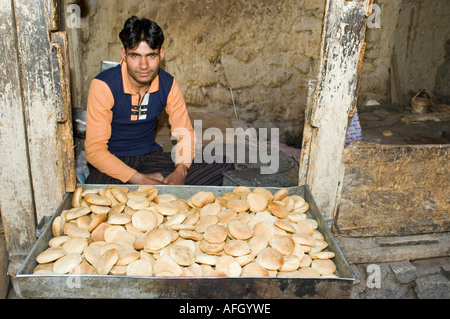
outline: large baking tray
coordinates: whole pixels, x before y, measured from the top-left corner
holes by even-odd
[[[307,214],[318,222],[318,229],[324,236],[329,245],[327,249],[335,253],[334,261],[337,267],[338,278],[248,277],[229,278],[225,277],[140,277],[112,275],[34,275],[33,271],[37,264],[36,256],[47,248],[49,239],[53,237],[51,227],[53,221],[63,210],[71,207],[72,193],[67,193],[53,216],[47,220],[36,243],[24,261],[16,275],[16,292],[20,298],[169,298],[269,298],[273,299],[282,298],[345,298],[349,297],[355,277],[353,272],[321,214],[315,202],[307,185],[288,187],[290,194],[297,194],[304,197],[311,207]],[[218,196],[226,192],[231,192],[235,186],[165,186],[157,186],[160,193],[170,193],[185,199],[198,192],[207,189],[213,192]],[[104,187],[106,185],[82,185],[84,189]],[[274,193],[280,188],[265,187]],[[130,186],[131,191],[139,186]]]

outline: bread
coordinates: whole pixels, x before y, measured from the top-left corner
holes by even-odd
[[[140,258],[140,253],[137,251],[131,248],[123,248],[119,250],[118,249],[119,257],[115,265],[120,266],[124,266],[128,265],[133,262],[134,262]]]
[[[288,217],[288,211],[285,206],[275,202],[270,202],[272,203],[269,203],[267,208],[270,213],[279,218],[283,219]]]
[[[126,231],[126,230],[123,226],[119,225],[112,225],[108,223],[109,227],[107,227],[104,231],[104,241],[109,242],[114,242],[116,236],[118,232]]]
[[[215,270],[219,273],[223,273],[225,276],[230,277],[238,277],[240,276],[242,271],[242,267],[240,265],[233,257],[226,255],[225,255],[218,258],[215,266]]]
[[[129,198],[126,205],[135,210],[145,209],[145,208],[149,207],[151,202],[147,198],[139,196],[136,196]]]
[[[224,248],[224,242],[215,244],[207,242],[206,240],[201,240],[198,246],[200,251],[204,253],[214,255],[212,254],[217,254],[223,250]]]
[[[263,196],[268,200],[266,201],[272,201],[274,196],[271,191],[270,191],[263,187],[255,187],[252,192],[256,194],[259,194]]]
[[[298,232],[305,234],[309,236],[312,236],[314,232],[314,230],[310,223],[306,222],[306,220],[304,221],[296,223]]]
[[[289,190],[285,188],[282,188],[275,192],[272,199],[274,201],[279,201],[288,196],[289,192]]]
[[[111,270],[118,260],[119,259],[119,255],[118,250],[113,248],[108,250],[103,254],[100,257],[97,262],[95,267],[98,274],[103,275],[107,275]]]
[[[112,205],[112,201],[108,197],[99,195],[94,193],[89,193],[89,194],[84,196],[84,200],[87,201],[85,202],[91,205],[110,206]]]
[[[151,262],[147,260],[141,259],[134,261],[127,265],[126,270],[126,275],[133,276],[152,276],[153,274],[153,267]]]
[[[170,244],[172,240],[172,236],[170,232],[169,231],[164,229],[159,228],[151,231],[146,235],[144,245],[144,250],[150,252],[159,250],[165,247],[169,244]]]
[[[206,242],[213,244],[218,244],[222,243],[226,240],[227,236],[227,230],[225,226],[219,224],[215,224],[207,227],[204,233],[203,237]]]
[[[155,276],[180,276],[183,272],[179,264],[172,259],[169,255],[161,255],[155,262],[153,266],[153,271]]]
[[[221,205],[219,203],[215,202],[203,206],[200,210],[200,216],[217,215],[222,209]]]
[[[314,253],[309,253],[309,256],[313,259],[330,259],[335,257],[335,253],[334,252],[326,251],[322,251]]]
[[[48,248],[44,251],[37,255],[36,260],[39,264],[49,263],[59,259],[66,255],[66,251],[61,247],[55,247],[53,248]]]
[[[112,208],[109,206],[91,205],[89,207],[90,211],[96,214],[108,214],[111,210]]]
[[[55,262],[53,266],[53,272],[56,274],[66,274],[70,272],[75,266],[79,265],[82,261],[81,255],[77,253],[70,253],[61,258],[56,261]]]
[[[316,270],[310,267],[304,267],[306,268],[301,268],[297,270],[296,275],[298,277],[320,277],[320,273]]]
[[[279,251],[275,249],[270,247],[266,247],[260,252],[259,253],[256,258],[256,262],[262,266],[263,267],[269,270],[277,270],[283,266],[284,260],[283,256]]]
[[[195,230],[196,232],[200,233],[204,233],[208,227],[213,225],[217,224],[219,219],[218,218],[216,215],[206,215],[208,216],[204,216],[200,217],[196,225]]]
[[[197,193],[190,197],[191,203],[196,207],[201,208],[208,204],[209,204],[213,203],[215,199],[215,194],[210,191],[201,191]]]
[[[192,265],[195,261],[195,255],[193,251],[187,247],[180,245],[175,244],[170,246],[169,251],[170,256],[175,262],[181,266],[188,266]]]
[[[167,193],[163,193],[165,194],[158,194],[153,200],[156,204],[173,201],[179,199],[175,195]]]
[[[101,256],[100,251],[101,244],[97,244],[100,242],[94,242],[86,247],[83,252],[83,255],[86,260],[92,265],[96,265],[97,262],[100,257]]]
[[[91,275],[95,274],[95,270],[94,267],[85,260],[81,260],[83,261],[79,264],[74,266],[69,272],[69,274],[78,274]]]
[[[60,247],[71,238],[68,236],[63,235],[61,236],[54,237],[49,240],[49,247]]]
[[[52,223],[52,232],[53,236],[57,237],[63,235],[66,222],[65,224],[65,219],[61,216],[56,216]]]
[[[115,265],[110,271],[109,274],[114,275],[126,275],[127,273],[127,266],[119,266]]]
[[[301,245],[309,246],[313,246],[315,245],[315,241],[313,237],[305,234],[303,233],[294,233],[291,238],[293,239],[293,241]]]
[[[88,226],[88,231],[91,232],[98,226],[103,222],[107,220],[107,215],[106,213],[104,214],[93,214],[90,224]]]
[[[276,220],[274,223],[274,225],[281,229],[287,231],[285,232],[294,233],[296,232],[296,228],[288,221],[284,220]]]
[[[110,190],[112,195],[113,195],[116,200],[120,203],[127,203],[128,199],[128,197],[125,191],[118,187],[112,187]]]
[[[232,199],[228,201],[227,202],[225,207],[234,211],[238,213],[247,211],[250,207],[247,201],[246,200],[238,199]]]
[[[79,207],[77,208],[73,208],[68,210],[64,216],[67,222],[68,221],[75,219],[79,217],[90,213],[91,211],[89,207]]]
[[[299,267],[303,268],[308,267],[311,265],[312,261],[311,257],[309,255],[305,254],[304,253],[303,258],[300,259],[300,263]]]
[[[91,222],[91,215],[93,214],[88,214],[90,215],[85,215],[81,216],[76,219],[76,225],[81,228],[88,230],[89,226]]]
[[[269,223],[263,221],[256,223],[253,227],[253,236],[260,236],[264,237],[268,240],[270,240],[274,234],[275,233],[274,226],[269,224]]]
[[[228,225],[228,231],[231,236],[236,239],[240,239],[244,240],[248,239],[253,236],[253,231],[251,227],[246,223],[241,222],[234,220],[232,220]]]
[[[236,257],[245,255],[249,254],[251,250],[249,245],[247,241],[241,240],[230,240],[225,243],[224,248],[225,253],[231,256]]]
[[[111,227],[113,226],[105,222],[102,222],[92,231],[91,235],[91,239],[94,241],[104,241],[105,239],[104,234],[107,228]]]
[[[233,190],[234,193],[251,193],[251,189],[249,187],[240,185],[241,186],[236,186]]]
[[[127,214],[123,213],[116,213],[118,214],[113,214],[109,216],[108,221],[109,224],[114,225],[124,225],[130,222],[131,222],[131,216]]]
[[[282,266],[280,269],[280,271],[284,271],[289,272],[297,270],[300,266],[300,258],[295,255],[286,255],[288,256],[284,256],[284,261]]]
[[[119,243],[111,242],[110,243],[106,243],[103,245],[101,245],[99,249],[100,255],[102,255],[107,251],[111,249],[116,249],[118,251],[122,249],[123,249],[123,245],[122,247]]]
[[[81,204],[82,186],[79,186],[74,190],[71,202],[72,207],[76,208],[80,207]]]
[[[86,247],[88,246],[88,242],[86,238],[76,237],[75,238],[71,238],[66,242],[64,243],[62,247],[66,252],[66,254],[77,253],[81,255]]]
[[[333,261],[332,261],[328,259],[323,260],[318,259],[314,260],[313,260],[311,264],[311,268],[316,270],[322,275],[328,275],[332,274],[337,271],[336,270],[336,266]]]
[[[263,187],[257,187],[252,190],[245,186],[237,186],[232,191],[224,193],[219,197],[209,190],[199,191],[185,200],[172,194],[159,192],[157,187],[149,185],[139,186],[135,191],[124,185],[114,185],[107,188],[87,189],[83,191],[81,186],[77,188],[72,197],[73,203],[72,207],[62,211],[52,222],[52,232],[55,236],[49,242],[49,248],[37,256],[38,266],[34,269],[34,273],[51,274],[56,273],[174,277],[225,276],[336,277],[336,266],[332,260],[336,253],[326,250],[328,244],[318,229],[319,224],[306,213],[310,206],[303,197],[290,193],[288,188],[279,189],[274,193]]]
[[[159,213],[165,216],[173,216],[179,213],[179,208],[177,204],[172,202],[163,202],[156,205],[155,207],[158,212]]]
[[[320,239],[316,239],[315,242],[314,246],[311,249],[310,253],[317,253],[323,251],[324,249],[328,247],[328,243],[325,241]]]
[[[125,231],[119,232],[116,235],[114,239],[114,242],[121,244],[119,245],[133,247],[137,237],[128,231],[126,229]]]
[[[202,253],[197,253],[195,256],[195,261],[200,264],[204,264],[213,266],[216,265],[218,258],[218,256]]]
[[[287,218],[292,222],[296,223],[299,222],[303,221],[307,219],[307,216],[303,213],[293,211],[289,213]]]
[[[227,224],[237,216],[237,212],[231,209],[225,209],[218,213],[217,218],[218,216],[218,223],[225,224]]]
[[[264,195],[256,193],[251,193],[247,195],[247,202],[249,206],[250,211],[255,213],[260,212],[265,210],[269,202],[268,200]]]
[[[68,236],[74,238],[72,237],[90,238],[91,235],[87,229],[79,227],[80,226],[70,225],[66,228],[65,234]]]
[[[286,255],[290,255],[293,251],[295,247],[295,244],[291,237],[286,235],[279,235],[275,234],[269,241],[269,245],[273,248],[280,252],[281,254]]]
[[[202,235],[194,231],[185,230],[181,230],[178,232],[180,237],[187,239],[191,239],[196,241],[200,241],[203,238]]]
[[[196,210],[192,210],[188,212],[185,219],[184,218],[183,224],[193,225],[197,224],[198,221],[200,217],[200,212]]]
[[[248,242],[250,248],[252,253],[254,254],[258,254],[261,250],[267,247],[269,239],[266,237],[262,235],[254,235]]]
[[[252,277],[269,276],[269,272],[263,267],[257,263],[255,261],[244,266],[241,275],[243,277]]]

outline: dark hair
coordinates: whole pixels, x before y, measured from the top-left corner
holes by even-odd
[[[132,16],[125,21],[124,26],[122,30],[119,34],[119,37],[125,49],[131,49],[136,47],[140,42],[144,41],[153,49],[161,49],[162,45],[164,41],[164,35],[162,30],[157,23],[145,18],[140,19],[136,16]]]

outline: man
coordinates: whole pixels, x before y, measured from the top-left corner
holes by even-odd
[[[87,106],[85,147],[86,151],[86,159],[90,165],[90,174],[86,180],[86,184],[107,184],[128,183],[132,184],[211,185],[222,185],[222,171],[233,168],[233,164],[214,163],[209,165],[193,163],[195,142],[193,130],[179,84],[171,75],[159,68],[165,53],[163,45],[164,37],[162,30],[154,21],[132,17],[127,19],[119,36],[123,45],[120,65],[100,73],[91,83],[88,96]],[[155,130],[158,118],[164,108],[168,114],[172,135],[178,138],[174,163],[170,152],[163,152],[161,146],[155,142]]]

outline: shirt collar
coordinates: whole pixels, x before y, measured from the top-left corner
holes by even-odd
[[[123,59],[120,63],[121,65],[121,71],[124,90],[125,95],[126,94],[137,94],[137,93],[133,91],[130,83],[129,76],[127,69],[127,64]],[[157,74],[155,78],[152,80],[148,93],[153,93],[158,91],[159,89],[159,74]]]

